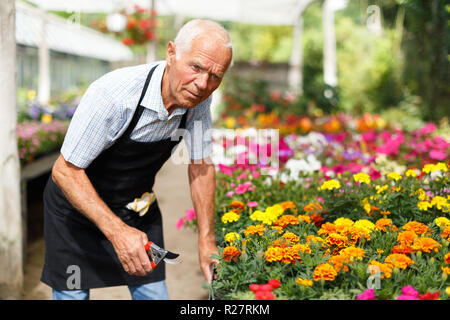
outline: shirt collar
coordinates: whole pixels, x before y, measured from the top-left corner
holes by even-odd
[[[176,115],[181,115],[185,113],[187,109],[182,107],[177,107],[169,117],[168,112],[164,105],[162,100],[161,89],[161,84],[166,65],[166,61],[164,60],[156,63],[157,67],[154,71],[148,87],[143,99],[141,105],[146,108],[157,112],[160,119],[170,119]]]

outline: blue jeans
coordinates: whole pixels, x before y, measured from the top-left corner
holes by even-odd
[[[128,286],[131,296],[133,300],[168,300],[167,288],[164,280],[160,281],[137,286]],[[89,290],[69,290],[59,291],[52,289],[52,296],[53,300],[89,300]]]

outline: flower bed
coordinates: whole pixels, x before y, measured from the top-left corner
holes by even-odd
[[[284,185],[279,179],[271,179],[269,184],[264,176],[256,177],[249,175],[249,180],[254,189],[227,198],[228,190],[236,190],[235,182],[242,173],[239,169],[230,176],[219,173],[219,179],[225,187],[218,190],[216,234],[220,250],[218,280],[212,283],[216,295],[223,299],[252,299],[260,297],[282,299],[353,299],[358,298],[395,299],[402,296],[402,287],[413,285],[418,294],[444,298],[448,297],[450,258],[448,248],[450,233],[450,221],[447,217],[450,210],[449,195],[448,168],[445,163],[423,167],[423,178],[418,178],[413,170],[403,175],[392,173],[374,180],[362,173],[329,180],[322,180],[318,174],[311,178],[308,187],[298,181],[290,181]],[[272,279],[280,282],[279,288],[270,290],[272,295],[256,295],[254,284],[265,284]],[[367,292],[373,284],[375,289]]]
[[[216,212],[216,233],[220,254],[217,280],[212,285],[215,295],[223,299],[422,299],[449,298],[450,256],[448,252],[450,229],[449,211],[450,188],[447,159],[449,155],[450,145],[446,140],[448,132],[430,123],[412,131],[390,127],[387,122],[375,116],[366,116],[359,118],[329,116],[312,120],[302,134],[289,132],[279,137],[276,158],[281,166],[275,168],[265,161],[251,162],[252,155],[257,154],[262,150],[272,150],[270,143],[257,143],[248,139],[240,139],[255,128],[234,131],[236,137],[226,138],[226,134],[218,129],[215,134],[214,159],[217,165]],[[178,226],[196,227],[195,213],[191,211],[180,220]]]

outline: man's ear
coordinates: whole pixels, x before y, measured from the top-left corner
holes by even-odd
[[[166,61],[169,66],[173,63],[176,58],[176,48],[175,44],[171,41],[169,41],[167,46],[166,53]]]

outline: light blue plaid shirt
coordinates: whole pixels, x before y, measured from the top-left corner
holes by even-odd
[[[140,97],[147,76],[151,68],[157,64],[141,105],[145,107],[139,121],[131,134],[131,139],[140,142],[152,142],[170,138],[175,134],[186,108],[178,107],[169,115],[163,104],[161,93],[161,81],[166,65],[166,61],[159,61],[152,64],[147,64],[117,69],[104,75],[92,83],[83,96],[75,112],[70,124],[61,149],[61,153],[65,160],[81,168],[87,168],[92,161],[104,150],[110,147],[124,133],[132,118]],[[191,139],[186,135],[184,139],[191,159],[203,159],[209,157],[212,152],[212,136],[209,132],[212,127],[210,108],[212,96],[189,111],[186,121],[186,129],[190,132]]]

